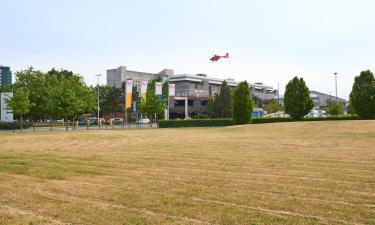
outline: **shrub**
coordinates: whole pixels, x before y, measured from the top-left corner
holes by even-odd
[[[323,121],[340,120],[357,120],[361,119],[360,117],[353,115],[339,115],[339,116],[319,117],[305,117],[301,120],[298,121]],[[290,117],[262,117],[260,118],[253,118],[251,121],[252,124],[273,123],[282,122],[293,122],[298,120],[296,120]]]
[[[20,129],[21,127],[20,123],[18,122],[0,122],[0,130],[7,130]],[[32,126],[32,124],[27,122],[23,122],[23,128],[26,129]]]
[[[195,119],[191,120],[160,120],[158,124],[160,128],[165,128],[184,127],[207,127],[224,126],[228,126],[233,125],[233,123],[231,119]]]

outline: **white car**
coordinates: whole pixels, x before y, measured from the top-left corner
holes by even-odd
[[[150,122],[151,121],[147,118],[143,118],[145,119],[141,119],[137,122],[140,124],[149,124]]]

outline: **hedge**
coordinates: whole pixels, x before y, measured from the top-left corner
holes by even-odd
[[[160,128],[164,128],[183,127],[207,127],[224,126],[228,126],[233,125],[233,123],[231,119],[191,119],[187,120],[160,120],[158,124]]]
[[[21,128],[20,123],[21,122],[0,122],[0,130],[12,130],[19,129]],[[32,126],[32,124],[28,122],[23,122],[23,124],[22,124],[24,129],[26,129]]]
[[[320,117],[306,117],[301,121],[323,121],[342,120],[360,120],[361,118],[357,116],[351,115],[342,115],[338,116]],[[251,122],[253,124],[271,123],[284,122],[292,122],[297,121],[290,117],[262,117],[260,118],[253,118]]]

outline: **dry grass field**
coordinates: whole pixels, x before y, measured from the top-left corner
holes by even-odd
[[[311,122],[267,124],[214,128],[156,129],[141,130],[39,133],[0,135],[0,224],[375,224],[375,121],[333,121],[329,122]]]

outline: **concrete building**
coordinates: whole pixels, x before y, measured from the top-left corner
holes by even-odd
[[[12,83],[12,73],[10,69],[10,67],[2,66],[0,64],[0,87],[2,87],[6,85],[11,85]]]
[[[174,71],[170,69],[165,69],[158,73],[151,73],[135,71],[127,70],[126,66],[121,66],[116,69],[113,69],[107,70],[107,85],[110,86],[118,88],[123,88],[123,85],[125,81],[129,79],[133,80],[134,85],[138,88],[140,87],[141,81],[149,81],[154,79],[159,76],[160,76],[164,79],[168,79],[168,77],[174,74]]]
[[[314,109],[319,110],[323,110],[331,104],[331,102],[335,102],[337,101],[343,103],[344,107],[346,104],[346,100],[338,97],[337,100],[335,96],[330,95],[320,92],[312,90],[310,92],[310,96],[314,103]]]
[[[170,119],[177,118],[193,117],[200,113],[202,113],[206,111],[209,98],[215,95],[219,90],[224,79],[210,77],[205,74],[198,74],[194,75],[190,74],[183,74],[179,75],[174,75],[169,77],[169,82],[175,84],[176,91],[176,95],[174,103],[170,105]],[[277,96],[277,92],[272,86],[264,85],[261,83],[250,83],[249,88],[251,89],[252,97],[261,109],[269,100],[273,99]],[[234,88],[239,84],[234,80],[230,78],[225,79],[229,87]]]
[[[312,90],[310,90],[310,98],[313,100],[314,104],[314,110],[323,110],[331,104],[331,102],[333,102],[337,101],[343,103],[344,106],[346,106],[346,100],[342,98],[339,98],[339,96],[336,100],[336,97],[331,95],[316,91]],[[284,104],[283,99],[284,101],[283,97],[284,96],[280,97],[280,104]]]

